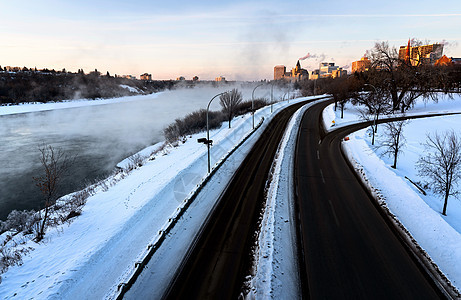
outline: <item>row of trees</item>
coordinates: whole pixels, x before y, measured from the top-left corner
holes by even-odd
[[[122,87],[121,84],[135,88],[141,93],[150,93],[173,87],[177,83],[174,81],[141,81],[111,76],[108,74],[105,76],[97,76],[96,71],[89,74],[85,74],[81,71],[77,73],[47,72],[18,72],[14,73],[0,72],[0,104],[16,104],[24,102],[44,102],[83,98],[91,99],[100,98],[108,98],[126,96],[137,94],[128,89]]]

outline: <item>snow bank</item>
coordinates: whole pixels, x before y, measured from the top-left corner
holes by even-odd
[[[293,190],[294,182],[292,168],[294,163],[295,149],[299,125],[304,114],[307,109],[322,100],[318,100],[302,107],[292,116],[277,151],[275,160],[271,170],[271,176],[268,180],[268,190],[265,208],[260,230],[257,247],[254,254],[255,258],[254,274],[249,282],[250,292],[246,297],[250,299],[298,299],[301,294],[297,255],[297,246],[294,200]]]
[[[120,88],[121,87],[128,90],[129,91],[133,93],[135,93],[142,94],[143,92],[137,88],[135,87],[130,86],[128,85],[120,84]]]

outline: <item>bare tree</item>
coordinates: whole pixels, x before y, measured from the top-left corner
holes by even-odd
[[[458,181],[461,177],[461,138],[452,130],[440,134],[436,133],[433,135],[428,134],[426,144],[425,142],[426,155],[420,157],[417,163],[418,173],[421,176],[429,178],[433,184],[433,188],[434,193],[444,196],[444,204],[442,214],[446,215],[447,204],[449,196],[455,196],[460,193],[457,187]]]
[[[232,89],[231,91],[224,94],[220,96],[220,103],[226,116],[228,120],[229,128],[231,128],[231,121],[236,112],[238,108],[238,106],[242,101],[242,94],[236,89]]]
[[[422,97],[428,99],[436,100],[436,87],[439,83],[433,67],[422,65],[421,61],[415,62],[410,59],[409,61],[399,59],[397,48],[389,46],[388,42],[375,43],[375,47],[366,53],[370,57],[371,63],[371,68],[370,77],[375,79],[373,85],[384,87],[392,101],[392,107],[394,111],[400,109],[402,113],[411,106],[417,98]]]
[[[375,137],[376,132],[377,134],[378,123],[379,117],[383,115],[387,114],[391,112],[391,104],[387,100],[387,98],[382,96],[382,91],[380,90],[373,89],[373,91],[366,93],[356,94],[355,99],[356,103],[359,103],[364,106],[364,109],[359,109],[360,114],[362,119],[373,122],[372,125],[372,145],[374,145]]]
[[[71,157],[65,154],[60,148],[56,149],[50,145],[44,145],[39,146],[40,156],[40,161],[43,168],[44,174],[38,177],[33,177],[36,183],[36,185],[40,190],[44,199],[44,216],[41,220],[37,233],[36,239],[39,241],[44,237],[50,207],[55,203],[58,197],[58,188],[63,178],[75,159],[75,157]]]
[[[385,137],[381,144],[378,148],[384,148],[383,155],[387,155],[394,158],[394,162],[393,163],[392,168],[396,169],[397,159],[400,154],[402,149],[405,145],[406,140],[403,134],[403,127],[409,122],[405,120],[391,122],[385,124]]]
[[[341,110],[341,118],[345,117],[344,116],[344,109],[347,102],[352,98],[356,96],[360,88],[359,83],[355,77],[349,76],[351,77],[340,77],[332,79],[327,81],[328,85],[325,85],[324,90],[328,93],[332,95],[335,102],[335,112],[338,104]]]

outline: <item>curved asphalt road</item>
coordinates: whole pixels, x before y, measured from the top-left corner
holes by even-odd
[[[324,107],[331,102],[314,106],[306,112],[300,125],[296,152],[295,175],[295,193],[297,197],[302,248],[305,270],[303,284],[304,298],[319,299],[434,299],[445,298],[412,257],[375,206],[374,201],[361,184],[343,156],[340,147],[342,136],[366,126],[360,125],[352,126],[327,134],[321,129],[321,114]]]
[[[268,175],[274,159],[275,154],[288,122],[293,113],[306,102],[290,106],[275,116],[246,158],[230,182],[215,211],[206,221],[204,228],[183,263],[180,271],[176,276],[165,297],[169,299],[237,299],[241,291],[242,284],[250,266],[251,255],[250,250],[255,241],[254,233],[257,229],[257,222],[264,198],[264,192]]]

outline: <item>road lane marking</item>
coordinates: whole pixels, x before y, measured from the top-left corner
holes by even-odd
[[[322,169],[320,169],[320,173],[322,178],[323,183],[325,183],[325,181]]]
[[[317,159],[320,160],[319,150],[317,150]]]

